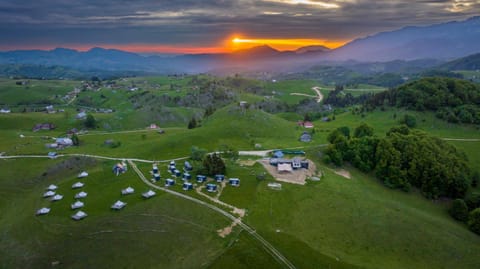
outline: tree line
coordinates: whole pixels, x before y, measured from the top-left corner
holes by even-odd
[[[324,161],[340,166],[347,162],[362,171],[368,173],[372,173],[388,187],[408,191],[413,187],[419,189],[424,196],[431,199],[437,199],[441,197],[455,198],[467,203],[463,200],[470,186],[477,186],[479,179],[478,172],[472,172],[467,163],[467,157],[453,146],[438,138],[430,136],[424,132],[410,129],[405,125],[394,127],[389,130],[384,138],[380,138],[374,135],[374,129],[366,124],[360,124],[352,134],[349,127],[339,127],[328,135],[329,144],[325,152]],[[453,202],[453,217],[468,222],[470,228],[480,234],[480,195],[469,202],[470,207],[458,205],[459,201]],[[459,206],[461,213],[457,213]]]

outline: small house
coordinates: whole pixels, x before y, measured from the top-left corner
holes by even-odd
[[[220,182],[224,181],[225,177],[225,176],[221,174],[217,174],[216,176],[215,174],[215,181]]]
[[[88,216],[85,212],[81,211],[76,212],[74,215],[70,216],[73,218],[71,219],[77,220],[77,221],[82,219]]]
[[[0,113],[6,114],[11,113],[11,110],[9,109],[2,108],[1,110],[0,108]]]
[[[83,191],[82,192],[78,192],[80,193],[75,194],[74,198],[77,199],[79,199],[87,197],[88,193],[87,193]]]
[[[175,161],[171,160],[173,161],[170,161],[170,166],[175,166]]]
[[[63,199],[63,195],[57,194],[56,195],[52,197],[51,201],[58,201]]]
[[[133,188],[129,186],[130,187],[126,187],[128,188],[122,190],[121,193],[123,195],[133,194],[134,193],[134,189]]]
[[[155,173],[154,175],[153,173],[154,179],[155,181],[159,181],[161,178],[159,173]]]
[[[85,171],[81,172],[80,175],[79,173],[77,177],[80,178],[84,178],[88,176],[89,174]]]
[[[84,185],[85,184],[81,182],[77,182],[72,185],[72,189],[82,188]]]
[[[57,158],[58,154],[55,152],[48,152],[48,154],[47,154],[49,158],[53,159]]]
[[[175,180],[171,179],[166,179],[165,187],[169,187],[175,185]]]
[[[190,180],[191,179],[191,175],[187,172],[184,173],[182,178],[184,179],[182,180]]]
[[[312,136],[312,135],[307,132],[303,132],[302,135],[301,135],[299,140],[302,142],[311,142]]]
[[[206,190],[209,192],[216,192],[217,190],[217,185],[212,183],[210,183],[206,185]]]
[[[49,213],[50,212],[50,208],[44,208],[46,207],[42,208],[36,211],[36,215],[45,215]]]
[[[232,187],[233,186],[237,187],[240,186],[240,179],[238,178],[231,178],[229,179],[229,183]]]
[[[154,191],[150,190],[149,191],[142,193],[142,196],[147,199],[152,197],[156,195],[156,193]]]
[[[180,177],[181,176],[181,172],[177,169],[176,168],[173,172],[173,173],[176,177]]]
[[[152,171],[154,174],[159,172],[158,166],[155,164],[154,163],[152,170]]]
[[[111,209],[118,210],[122,209],[123,208],[128,204],[119,200],[117,200],[111,207]]]
[[[191,164],[187,161],[185,161],[184,165],[184,169],[187,171],[191,171],[193,168]]]
[[[48,191],[44,193],[43,196],[45,198],[51,197],[55,195],[55,192],[53,191]]]
[[[207,177],[204,175],[198,175],[197,174],[196,179],[198,183],[202,183],[206,181]]]
[[[53,191],[57,189],[58,187],[56,185],[52,184],[50,185],[46,188],[46,189],[50,191]]]
[[[158,129],[159,127],[154,123],[150,124],[151,125],[147,128],[152,129]]]
[[[47,113],[51,114],[56,113],[55,109],[54,109],[53,105],[49,105],[45,107]]]
[[[314,127],[313,123],[309,121],[305,121],[303,124],[304,128],[314,128]]]
[[[83,111],[81,112],[76,115],[76,119],[78,120],[82,120],[86,119],[87,116],[86,112]]]
[[[184,182],[183,185],[183,190],[187,191],[188,190],[192,190],[193,188],[193,184],[190,182]]]
[[[33,132],[36,132],[40,130],[52,130],[56,128],[56,126],[54,124],[50,123],[41,123],[34,125],[34,127],[32,129]]]
[[[76,202],[71,204],[71,209],[73,210],[78,209],[84,207],[84,203],[80,201],[77,200]]]

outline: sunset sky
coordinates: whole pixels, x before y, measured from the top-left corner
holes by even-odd
[[[0,5],[0,50],[33,49],[51,49],[57,47],[63,47],[84,50],[94,47],[113,48],[143,53],[213,53],[226,52],[265,44],[281,50],[287,50],[309,45],[324,45],[331,48],[337,47],[353,39],[382,31],[393,30],[409,25],[424,25],[455,20],[460,20],[480,14],[480,0],[423,0],[401,1],[394,0],[384,1],[360,0],[239,0],[235,1],[221,0],[155,0],[74,0],[1,0]]]

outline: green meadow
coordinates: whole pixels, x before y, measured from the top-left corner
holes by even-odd
[[[255,84],[276,92],[275,98],[290,104],[298,103],[305,97],[289,95],[294,92],[315,95],[311,87],[320,86],[325,95],[332,89],[307,80],[267,82],[230,78],[220,82],[237,94],[231,104],[220,107],[211,115],[203,118],[204,108],[171,106],[175,119],[162,125],[155,117],[158,113],[135,108],[127,99],[138,93],[127,91],[132,85],[156,95],[185,96],[195,82],[193,77],[150,77],[120,79],[116,81],[120,88],[81,92],[78,99],[89,100],[94,107],[116,109],[110,114],[93,113],[99,127],[79,136],[80,146],[58,150],[58,154],[91,154],[121,159],[130,158],[164,161],[190,156],[193,145],[212,153],[227,146],[236,150],[257,150],[301,147],[323,175],[319,182],[307,181],[306,185],[282,183],[282,190],[271,190],[266,184],[276,181],[269,175],[259,178],[266,170],[258,163],[248,165],[241,161],[255,161],[257,157],[241,155],[240,161],[227,160],[226,177],[240,177],[240,187],[225,186],[218,200],[247,211],[242,221],[251,227],[298,268],[480,268],[480,237],[450,217],[447,211],[450,200],[427,200],[416,189],[408,193],[387,188],[371,174],[365,174],[349,166],[344,167],[352,176],[350,180],[335,173],[338,168],[322,164],[322,149],[330,132],[339,127],[347,126],[352,130],[363,122],[373,126],[376,136],[382,136],[406,114],[415,116],[418,129],[441,138],[480,139],[479,126],[448,123],[437,118],[430,112],[417,112],[394,108],[354,114],[351,108],[336,112],[334,121],[326,122],[315,120],[312,141],[308,143],[299,142],[299,136],[306,130],[295,123],[304,116],[289,112],[272,114],[256,109],[241,108],[237,101],[244,100],[253,103],[264,98],[245,90]],[[0,159],[0,258],[0,268],[279,268],[285,268],[264,249],[263,245],[239,226],[235,226],[230,234],[220,237],[217,231],[231,225],[231,221],[209,208],[158,190],[157,195],[149,199],[142,198],[141,193],[150,189],[132,169],[116,177],[111,171],[117,161],[68,156],[55,159],[39,158]],[[70,128],[83,128],[83,121],[74,119],[79,107],[75,101],[62,112],[50,114],[40,112],[0,114],[0,153],[7,155],[46,155],[50,150],[44,145],[53,142],[53,137],[63,137]],[[18,91],[26,91],[25,86],[16,86],[13,80],[1,79],[0,84],[0,101],[12,106],[19,101],[31,101],[66,93],[80,83],[75,81],[31,81],[32,96],[13,94]],[[448,141],[465,153],[472,169],[480,170],[480,141]],[[81,190],[88,192],[83,210],[90,215],[79,222],[69,218],[75,211],[70,209],[75,194]],[[56,184],[64,199],[54,202],[42,197],[49,184]],[[182,191],[181,179],[176,179],[176,185],[170,189],[210,203],[214,203],[193,191]],[[31,131],[36,123],[52,122],[57,126],[55,130]],[[162,178],[156,185],[161,186],[170,175],[163,161],[159,165]],[[345,89],[348,93],[385,90],[362,85],[355,89]],[[143,174],[150,179],[151,163],[136,162]],[[187,129],[187,122],[194,115],[201,115],[198,128]],[[115,212],[110,207],[117,199],[128,203],[124,209]],[[164,134],[145,128],[151,123],[158,123]],[[134,195],[122,196],[120,191],[129,186],[135,189]],[[36,209],[50,207],[49,215],[35,216]],[[86,183],[82,190],[70,188],[77,180]],[[81,170],[90,173],[86,179],[76,179]],[[207,75],[194,78],[211,82],[216,79]],[[120,142],[116,148],[106,144],[105,140]],[[221,209],[229,211],[227,207],[216,204]],[[182,167],[183,161],[177,161],[177,166]]]

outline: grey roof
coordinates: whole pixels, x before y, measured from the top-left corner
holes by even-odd
[[[72,217],[72,219],[76,220],[80,220],[88,216],[86,213],[80,210],[81,211],[77,211],[74,215],[70,216]]]

